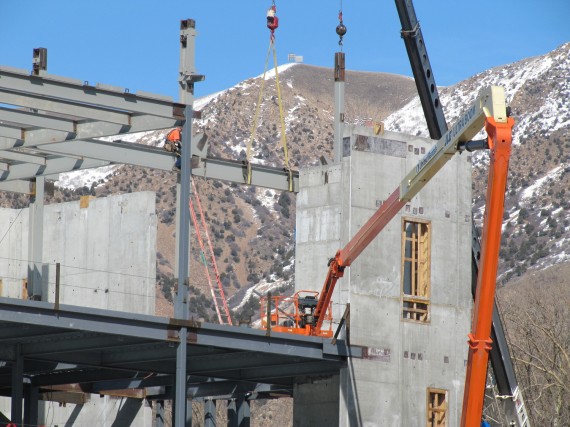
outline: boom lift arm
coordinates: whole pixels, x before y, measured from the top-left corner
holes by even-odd
[[[488,120],[485,125],[488,136],[488,143],[491,152],[484,219],[481,256],[472,321],[472,332],[469,336],[469,351],[461,423],[461,427],[478,427],[482,416],[488,359],[491,348],[491,332],[500,244],[508,168],[511,151],[513,118],[509,118],[506,123],[498,123],[493,120]]]
[[[507,117],[504,91],[503,87],[493,86],[482,91],[476,100],[460,117],[456,122],[437,142],[426,154],[382,205],[349,242],[329,262],[329,269],[315,309],[313,314],[314,322],[311,328],[311,335],[323,336],[321,331],[325,310],[329,305],[336,283],[344,274],[345,268],[349,266],[393,218],[407,202],[411,200],[447,162],[455,153],[464,149],[466,144],[485,126],[489,136],[489,146],[494,148],[494,138],[497,134],[497,129],[507,126],[510,131],[515,121]]]

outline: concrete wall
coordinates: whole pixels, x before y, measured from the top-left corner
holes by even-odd
[[[307,383],[299,383],[294,385],[294,403],[293,426],[298,427],[331,426],[339,425],[339,413],[338,409],[339,393],[339,377],[336,376],[328,378],[316,379]]]
[[[54,302],[56,263],[60,263],[60,303],[66,304],[148,314],[154,314],[156,271],[156,232],[155,195],[150,191],[103,198],[92,199],[81,208],[79,201],[44,206],[43,270],[47,272],[44,282],[44,300]],[[0,296],[22,298],[22,283],[27,279],[28,259],[29,208],[20,210],[0,209],[0,236],[6,236],[0,243],[0,278],[2,282]]]
[[[151,192],[141,192],[83,201],[83,208],[79,201],[45,206],[44,214],[43,257],[43,269],[45,273],[43,300],[53,302],[55,295],[55,263],[61,263],[60,285],[60,303],[65,304],[155,315],[156,254],[157,222],[155,211],[155,194]],[[48,425],[152,426],[152,410],[144,401],[106,396],[91,395],[84,405],[69,404],[62,406],[54,402],[46,402],[43,408]],[[28,259],[29,210],[0,209],[0,248],[0,296],[18,298],[23,298],[23,282],[27,279]],[[10,399],[0,399],[0,412],[10,414]]]
[[[428,387],[448,390],[449,426],[459,425],[467,352],[466,338],[470,327],[472,300],[470,291],[471,273],[471,180],[470,159],[465,154],[455,156],[431,181],[386,227],[345,273],[333,295],[334,315],[337,321],[347,302],[351,304],[351,344],[363,346],[368,355],[365,359],[353,359],[340,378],[339,426],[400,426],[405,427],[426,426],[426,395]],[[327,269],[326,260],[349,241],[429,149],[432,143],[423,139],[387,132],[381,136],[374,136],[368,128],[350,129],[351,154],[343,158],[341,165],[321,167],[301,172],[301,190],[297,199],[297,254],[296,271],[297,289],[307,289],[310,282],[318,285],[312,288],[320,291]],[[401,278],[402,245],[401,240],[402,217],[431,221],[431,294],[430,321],[426,325],[402,319]]]

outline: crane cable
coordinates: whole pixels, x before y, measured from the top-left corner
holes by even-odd
[[[254,117],[250,138],[247,145],[246,158],[247,173],[246,174],[246,183],[250,186],[252,178],[251,160],[253,140],[255,139],[262,97],[264,90],[269,59],[271,52],[273,52],[274,69],[276,78],[276,83],[281,131],[281,142],[283,146],[285,165],[285,170],[288,174],[288,181],[289,191],[293,191],[293,186],[292,171],[290,167],[290,163],[287,146],[285,122],[284,118],[279,78],[276,50],[275,47],[275,30],[278,26],[278,18],[276,15],[276,8],[275,1],[273,0],[272,5],[267,13],[267,26],[270,30],[270,40],[269,47],[267,52],[262,80]]]

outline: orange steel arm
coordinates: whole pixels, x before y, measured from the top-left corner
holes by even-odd
[[[338,251],[334,258],[329,261],[329,270],[325,282],[321,291],[319,300],[314,313],[316,321],[315,330],[320,331],[324,319],[323,315],[330,302],[337,280],[343,276],[345,267],[349,267],[354,259],[365,249],[407,202],[405,199],[400,200],[400,188],[398,187],[367,222],[363,226],[344,248]]]
[[[482,243],[482,249],[472,323],[472,333],[468,336],[469,352],[463,403],[461,427],[479,427],[481,422],[487,371],[488,359],[492,341],[490,337],[495,293],[496,278],[498,265],[508,167],[511,151],[513,119],[509,117],[506,123],[498,123],[490,117],[486,121],[485,128],[488,134],[488,142],[491,152]]]

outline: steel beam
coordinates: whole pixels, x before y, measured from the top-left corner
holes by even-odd
[[[52,112],[78,118],[87,117],[93,120],[97,120],[119,124],[127,126],[130,125],[130,114],[127,112],[123,112],[95,106],[83,105],[78,104],[59,99],[50,99],[38,96],[31,93],[22,93],[4,92],[0,85],[0,103],[39,110]]]
[[[80,368],[63,370],[64,372],[55,371],[51,374],[42,373],[42,375],[37,375],[33,377],[32,383],[40,387],[43,386],[52,386],[76,383],[86,384],[87,383],[115,379],[123,379],[126,377],[133,377],[133,373],[128,371],[93,369],[89,370],[84,367]],[[91,391],[90,387],[86,385],[86,391]]]
[[[240,161],[212,158],[201,158],[201,164],[193,169],[193,175],[208,179],[223,180],[233,182],[240,184],[247,184],[245,172],[245,165]],[[282,168],[252,164],[252,185],[283,191],[289,191],[288,173]],[[293,192],[299,192],[299,175],[298,171],[292,171],[293,187]]]
[[[35,191],[35,187],[33,183],[29,180],[16,180],[12,181],[0,181],[0,191],[13,192],[25,194],[30,194]]]
[[[30,163],[38,165],[45,166],[46,164],[46,158],[42,156],[38,155],[27,154],[19,151],[12,151],[2,150],[0,153],[0,159],[10,160],[13,161]]]
[[[334,134],[333,157],[334,164],[338,164],[341,162],[343,153],[343,138],[344,116],[345,111],[344,107],[345,95],[345,56],[343,52],[335,52],[334,73]]]
[[[60,305],[60,311],[54,312],[52,303],[23,301],[1,297],[0,302],[0,321],[28,325],[32,325],[51,328],[61,328],[63,332],[69,332],[71,329],[112,335],[153,340],[169,341],[168,330],[172,328],[167,318],[131,313],[126,313],[83,307]]]
[[[125,142],[119,140],[111,142],[89,139],[91,140],[77,140],[66,142],[60,142],[42,146],[42,151],[60,155],[83,156],[87,158],[99,160],[111,163],[127,164],[156,169],[171,171],[175,160],[173,155],[161,149],[140,144]]]
[[[44,355],[42,356],[55,355],[70,352],[74,353],[79,352],[96,350],[103,351],[107,349],[115,349],[120,346],[122,349],[135,350],[142,345],[149,345],[149,340],[146,340],[138,338],[133,340],[115,336],[111,337],[98,334],[79,334],[76,332],[68,332],[60,334],[53,334],[45,335],[46,339],[23,344],[23,353],[31,357],[37,355]]]
[[[243,369],[269,367],[274,366],[276,370],[291,363],[291,358],[286,356],[279,357],[274,355],[262,354],[255,352],[232,352],[227,354],[222,362],[218,360],[214,364],[211,356],[191,357],[188,359],[192,366],[191,370],[192,374],[208,376],[216,376],[216,372],[225,371],[235,371]]]
[[[31,94],[50,99],[62,99],[83,105],[92,105],[134,113],[148,114],[165,117],[173,117],[179,105],[173,104],[171,99],[158,95],[154,97],[137,95],[121,89],[103,85],[93,86],[86,82],[57,76],[47,75],[41,77],[30,75],[29,72],[5,67],[0,67],[1,92]]]
[[[129,124],[120,124],[101,121],[90,121],[78,123],[75,127],[74,131],[70,132],[48,129],[30,129],[26,131],[14,138],[0,138],[0,150],[15,148],[38,147],[47,144],[83,139],[110,137],[118,136],[115,139],[120,139],[119,134],[144,132],[167,128],[179,125],[182,121],[177,118],[166,118],[149,115],[137,115],[129,118]]]
[[[320,375],[329,375],[339,370],[341,362],[305,362],[294,363],[278,367],[273,366],[257,368],[244,369],[238,372],[236,377],[225,374],[227,378],[237,380],[246,378],[261,383],[278,383],[276,379],[283,378],[291,379],[292,377],[305,375],[309,376]]]
[[[3,122],[24,123],[28,126],[40,128],[45,128],[67,132],[74,132],[76,123],[74,120],[51,116],[42,113],[26,111],[21,109],[9,108],[0,107],[0,123]]]
[[[128,313],[84,307],[61,305],[58,311],[53,311],[53,304],[39,301],[22,301],[10,298],[0,298],[0,322],[5,322],[6,327],[0,329],[0,339],[7,334],[13,340],[22,332],[28,331],[31,337],[60,332],[65,334],[74,331],[84,334],[93,333],[102,334],[111,338],[126,337],[130,340],[143,340],[167,342],[177,342],[176,333],[183,321],[154,316],[132,313]],[[274,333],[269,339],[262,330],[206,324],[193,326],[189,321],[188,327],[192,334],[191,338],[192,344],[203,349],[226,349],[234,352],[249,351],[313,359],[318,361],[327,360],[340,363],[345,352],[338,349],[342,341],[338,341],[336,346],[328,346],[319,337],[305,337],[282,333]],[[350,354],[354,357],[361,357],[361,350],[357,347],[351,347]],[[59,344],[57,341],[45,340],[45,345],[51,342],[55,350]],[[43,350],[50,352],[45,346]]]
[[[4,125],[0,126],[0,137],[3,137],[15,139],[21,138],[23,131],[22,129],[18,127],[8,126]]]
[[[100,167],[109,165],[110,162],[93,159],[54,158],[46,159],[46,165],[44,166],[27,163],[10,165],[9,170],[0,172],[0,181],[9,181],[27,179],[34,177],[50,175],[73,171]]]

